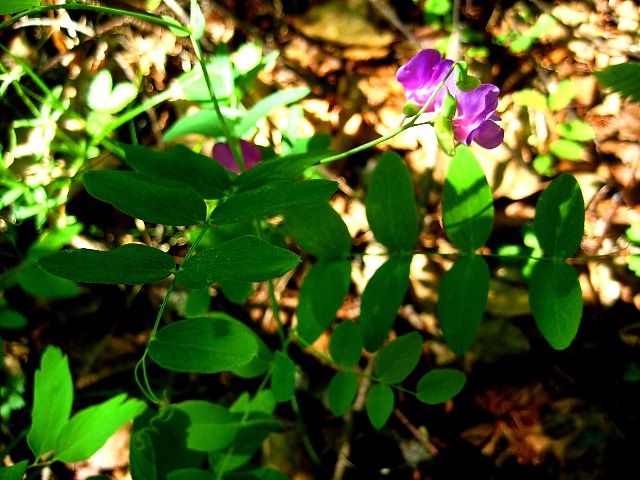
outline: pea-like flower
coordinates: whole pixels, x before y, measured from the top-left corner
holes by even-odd
[[[214,144],[212,157],[226,168],[236,173],[240,173],[238,166],[232,153],[230,145],[226,142]],[[244,140],[240,140],[240,144],[245,170],[250,168],[258,164],[261,158],[261,152],[256,146]]]
[[[448,91],[455,99],[457,103],[457,108],[451,122],[454,137],[457,141],[468,145],[473,141],[485,148],[489,149],[497,147],[503,140],[504,132],[495,122],[501,119],[494,113],[498,105],[499,88],[491,84],[482,84],[472,90],[464,91],[457,86],[452,74],[445,81],[445,86],[436,94],[435,99],[425,111],[432,112],[439,110]],[[429,49],[420,52],[405,65],[400,68],[397,73],[397,79],[403,86],[405,90],[407,101],[422,106],[426,104],[454,64],[451,60],[443,59],[438,51]]]

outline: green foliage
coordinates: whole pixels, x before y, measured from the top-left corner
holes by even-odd
[[[346,368],[353,367],[358,364],[362,354],[363,340],[360,326],[354,322],[348,321],[342,321],[333,331],[330,338],[329,349],[331,356],[337,365]]]
[[[466,381],[466,376],[461,372],[457,370],[444,368],[437,370],[433,370],[422,376],[418,383],[416,395],[419,400],[428,404],[435,404],[442,403],[450,399],[459,393],[463,388]]]
[[[159,365],[165,368],[181,372],[210,373],[215,373],[234,369],[250,362],[258,353],[258,346],[249,328],[235,319],[224,314],[218,313],[207,317],[189,318],[169,325],[161,329],[149,343],[149,355]]]
[[[620,93],[622,98],[627,98],[634,102],[640,102],[640,88],[637,80],[640,75],[640,62],[628,62],[610,66],[600,71],[594,73],[599,82],[604,86],[609,88],[616,92]]]
[[[0,15],[13,14],[40,5],[40,0],[5,0],[0,7]]]
[[[278,402],[284,402],[289,401],[294,393],[295,385],[295,364],[288,355],[282,352],[276,352],[275,355],[272,375],[271,380],[271,388],[274,398]]]
[[[379,429],[385,425],[393,410],[395,400],[393,390],[388,385],[381,383],[373,386],[369,391],[365,400],[365,406],[366,412],[371,423],[374,428]]]
[[[340,371],[333,376],[327,388],[328,400],[332,413],[337,416],[343,415],[348,409],[353,402],[357,394],[358,387],[358,383],[355,373],[348,371]]]

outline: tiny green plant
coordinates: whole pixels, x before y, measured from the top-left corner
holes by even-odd
[[[31,426],[26,438],[35,461],[22,461],[7,470],[7,478],[21,478],[28,468],[87,459],[124,423],[133,419],[130,456],[132,479],[287,478],[254,462],[264,438],[287,427],[275,413],[280,403],[296,406],[298,365],[293,349],[312,351],[333,371],[325,389],[329,408],[336,417],[345,415],[362,396],[367,417],[374,429],[384,429],[402,393],[430,405],[447,402],[463,390],[467,376],[458,368],[427,368],[422,334],[417,329],[399,335],[394,328],[408,288],[413,257],[427,253],[417,250],[421,221],[408,168],[400,155],[390,150],[377,158],[365,198],[366,217],[374,237],[385,248],[384,261],[364,286],[358,319],[336,321],[336,315],[350,289],[355,255],[348,227],[329,202],[338,188],[337,182],[309,175],[316,165],[329,163],[377,145],[410,128],[428,112],[441,148],[450,158],[442,197],[442,226],[455,251],[446,255],[454,262],[439,284],[438,316],[445,341],[456,356],[462,356],[475,341],[489,296],[491,271],[483,250],[491,236],[495,211],[490,185],[469,144],[492,150],[504,140],[497,114],[499,88],[469,76],[465,63],[444,59],[436,50],[422,50],[396,74],[407,95],[409,118],[397,131],[346,152],[332,152],[322,138],[299,139],[290,133],[288,146],[282,153],[262,152],[251,143],[256,123],[276,107],[294,104],[310,93],[306,88],[276,92],[247,109],[239,101],[245,87],[271,59],[260,59],[248,69],[236,66],[223,46],[212,61],[204,58],[198,42],[203,33],[203,16],[197,1],[191,1],[190,25],[153,18],[191,38],[200,69],[181,77],[182,94],[202,107],[197,114],[178,120],[164,137],[177,143],[165,151],[108,141],[109,133],[141,109],[124,110],[136,96],[133,84],[115,84],[107,72],[98,75],[91,88],[117,97],[118,103],[90,95],[88,127],[92,145],[106,144],[122,157],[126,170],[81,170],[83,188],[93,197],[142,222],[184,228],[189,237],[189,250],[178,266],[172,255],[149,245],[129,243],[108,251],[63,248],[81,225],[66,225],[41,237],[14,276],[28,290],[29,268],[63,280],[70,291],[81,283],[141,285],[162,281],[169,285],[135,375],[145,401],[120,395],[72,415],[73,389],[67,358],[55,347],[46,348],[35,376]],[[575,269],[566,261],[578,253],[584,231],[584,202],[579,185],[570,174],[557,176],[538,198],[533,228],[539,249],[530,258],[529,303],[539,331],[553,349],[566,349],[576,337],[582,316],[582,294]],[[297,268],[305,270],[294,325],[281,322],[277,301],[271,305],[278,323],[278,344],[271,346],[246,322],[225,313],[208,310],[209,288],[215,284],[231,299],[242,305],[256,282],[265,282],[274,298],[273,280]],[[169,394],[152,387],[163,380],[150,378],[150,361],[168,371],[208,375],[226,372],[241,378],[258,380],[258,386],[227,403],[193,399],[173,403]],[[163,325],[163,314],[175,290],[189,292],[183,319]],[[212,157],[176,142],[185,134],[199,134],[216,140]],[[559,133],[567,142],[591,139],[581,124],[568,122],[559,126]],[[556,109],[561,99],[521,99],[522,105]],[[23,321],[0,305],[0,320],[6,324]],[[38,2],[11,2],[7,13],[17,13]],[[315,341],[329,332],[328,354],[315,349]],[[281,218],[281,228],[274,227],[274,217]]]

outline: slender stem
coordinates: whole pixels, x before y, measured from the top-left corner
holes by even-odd
[[[379,138],[353,148],[345,152],[334,155],[323,159],[318,162],[321,164],[330,163],[352,155],[359,152],[366,150],[386,141],[414,126],[419,118],[433,102],[441,88],[445,87],[445,82],[454,70],[456,64],[454,63],[450,68],[445,76],[439,83],[434,91],[428,100],[412,118],[409,122],[390,133]]]

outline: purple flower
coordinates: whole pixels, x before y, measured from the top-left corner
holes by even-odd
[[[499,88],[491,84],[483,84],[470,91],[462,91],[455,84],[454,76],[450,75],[445,82],[446,87],[440,89],[431,105],[425,111],[432,112],[439,110],[442,105],[447,89],[457,102],[457,109],[452,121],[453,125],[453,133],[457,141],[469,145],[473,140],[484,148],[490,149],[498,146],[503,141],[504,131],[494,122],[501,119],[495,113],[498,103]],[[397,79],[405,89],[407,101],[415,103],[421,106],[425,105],[439,84],[444,78],[454,62],[450,60],[443,59],[438,51],[430,49],[420,52],[397,72]]]
[[[444,78],[454,62],[450,60],[442,59],[441,55],[437,50],[427,49],[420,52],[405,65],[399,68],[396,78],[403,86],[405,90],[407,100],[422,106],[427,103],[438,85]],[[434,112],[442,103],[442,99],[446,93],[442,88],[438,93],[434,102],[427,108],[426,112]]]
[[[456,115],[453,119],[453,132],[457,140],[468,145],[473,141],[484,148],[491,149],[497,147],[503,141],[504,131],[494,122],[501,119],[495,113],[498,103],[499,88],[491,84],[482,84],[478,87],[468,92],[461,91],[451,92],[458,102]]]
[[[213,158],[226,168],[236,173],[240,173],[239,169],[231,150],[230,146],[227,142],[215,144],[213,148]],[[248,169],[256,165],[261,160],[261,152],[257,147],[249,142],[240,139],[240,145],[245,169]]]

